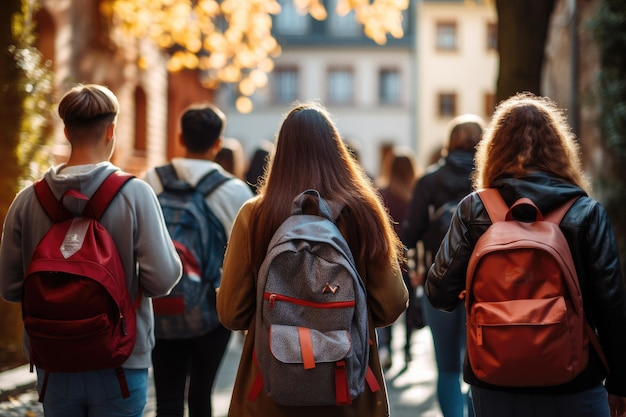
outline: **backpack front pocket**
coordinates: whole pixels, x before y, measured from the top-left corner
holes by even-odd
[[[541,385],[557,385],[571,380],[575,375],[572,363],[572,339],[583,335],[571,335],[568,327],[565,300],[561,297],[544,299],[515,300],[499,302],[482,302],[474,304],[468,316],[468,354],[471,366],[477,377],[486,382],[501,386],[536,386],[538,381],[544,381]]]
[[[335,330],[322,333],[313,329],[283,325],[272,325],[270,331],[270,349],[272,356],[270,371],[263,373],[265,389],[270,397],[279,404],[286,405],[336,405],[337,397],[337,380],[345,384],[351,370],[346,369],[346,357],[351,353],[351,345],[348,332],[344,330]],[[337,375],[343,375],[338,380]]]
[[[270,332],[270,349],[274,358],[283,363],[296,364],[301,364],[310,363],[308,356],[312,355],[314,363],[336,362],[345,358],[350,350],[350,344],[349,335],[346,330],[336,330],[323,333],[312,329],[306,329],[294,326],[276,325],[272,325]]]

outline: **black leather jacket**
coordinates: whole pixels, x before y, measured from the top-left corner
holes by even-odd
[[[448,201],[454,200],[459,201],[472,191],[470,175],[474,165],[474,152],[454,149],[446,157],[439,160],[437,164],[430,166],[425,174],[419,179],[414,188],[401,230],[400,237],[403,243],[410,248],[415,248],[418,241],[422,240],[427,232],[429,225],[429,216],[430,210],[438,208]],[[436,248],[426,248],[436,253],[438,245]]]
[[[600,203],[586,195],[582,189],[541,173],[536,173],[520,179],[501,178],[496,181],[495,185],[509,206],[520,197],[529,197],[544,214],[576,196],[580,196],[564,217],[560,226],[570,246],[581,288],[587,321],[596,329],[610,368],[608,376],[594,349],[590,346],[589,366],[571,382],[559,386],[536,388],[507,388],[488,385],[476,378],[466,360],[463,379],[470,384],[491,389],[551,394],[558,393],[574,393],[598,384],[605,378],[608,392],[621,396],[626,396],[626,293],[619,260],[617,244],[611,224],[606,212]],[[458,206],[450,228],[429,271],[425,285],[425,291],[432,305],[437,308],[449,311],[463,305],[459,295],[465,288],[465,274],[473,247],[491,223],[480,198],[474,192],[464,198]]]

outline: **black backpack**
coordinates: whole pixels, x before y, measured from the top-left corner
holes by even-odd
[[[427,251],[431,251],[433,256],[437,251],[443,239],[449,228],[452,218],[460,199],[455,198],[436,208],[433,206],[429,207],[429,225],[427,230],[422,239],[424,246]]]

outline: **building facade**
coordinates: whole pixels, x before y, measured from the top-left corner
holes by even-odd
[[[273,19],[273,34],[282,48],[282,54],[276,58],[267,86],[257,91],[252,97],[254,108],[249,114],[239,114],[234,105],[235,95],[229,86],[223,86],[217,94],[217,103],[228,115],[227,136],[240,139],[248,156],[253,152],[259,141],[274,139],[284,115],[295,102],[315,101],[324,105],[333,116],[343,138],[359,149],[359,157],[366,170],[375,176],[380,168],[381,150],[391,145],[412,146],[414,135],[414,53],[414,4],[403,16],[404,38],[398,39],[388,37],[386,45],[379,45],[364,35],[363,27],[356,23],[353,12],[343,16],[335,14],[336,0],[324,1],[329,16],[323,21],[314,20],[311,16],[298,14],[292,0],[280,0],[282,12]]]
[[[423,167],[437,159],[446,137],[446,128],[451,119],[462,114],[470,113],[478,115],[488,121],[494,108],[498,66],[497,41],[497,16],[493,2],[481,0],[473,1],[426,0],[417,2],[417,26],[415,64],[416,70],[416,147],[419,161]]]
[[[309,16],[298,15],[291,0],[281,0],[282,12],[275,18],[273,32],[282,47],[282,54],[277,58],[267,86],[253,96],[254,110],[248,114],[238,114],[234,106],[234,93],[224,86],[218,94],[218,102],[229,115],[228,135],[240,139],[249,154],[259,140],[273,140],[283,116],[293,102],[315,100],[325,105],[334,116],[342,136],[359,147],[361,160],[367,171],[375,176],[380,172],[383,151],[390,146],[408,146],[416,152],[419,167],[423,168],[431,162],[442,146],[447,124],[453,117],[465,113],[474,113],[488,119],[493,108],[498,64],[496,38],[497,18],[493,2],[453,0],[440,1],[424,0],[411,2],[403,20],[404,38],[398,39],[388,38],[386,45],[377,45],[363,34],[363,27],[355,22],[353,14],[338,16],[334,11],[337,0],[327,0],[325,4],[330,16],[324,21],[316,21]]]
[[[199,101],[213,101],[213,91],[202,86],[198,71],[188,70],[169,74],[166,69],[167,56],[148,41],[121,39],[110,36],[113,29],[110,23],[100,12],[101,0],[41,0],[41,6],[33,16],[37,23],[38,41],[37,47],[51,64],[54,74],[55,102],[76,83],[95,83],[105,85],[115,93],[120,102],[120,113],[118,117],[116,149],[112,159],[113,163],[138,176],[147,168],[162,163],[171,157],[181,155],[182,149],[176,139],[178,132],[178,118],[185,107]],[[69,145],[64,137],[61,121],[56,117],[51,121],[54,138],[52,153],[56,163],[64,161],[69,156]],[[139,65],[140,57],[148,65]]]

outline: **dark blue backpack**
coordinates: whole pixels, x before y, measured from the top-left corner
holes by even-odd
[[[179,179],[172,164],[155,168],[163,186],[163,190],[158,196],[169,232],[183,265],[183,277],[168,296],[152,299],[155,316],[155,337],[164,339],[187,338],[202,335],[217,327],[218,323],[215,300],[215,291],[221,280],[223,258],[227,241],[227,236],[222,224],[205,202],[206,197],[222,184],[231,178],[214,169],[200,180],[195,187],[184,181]]]

